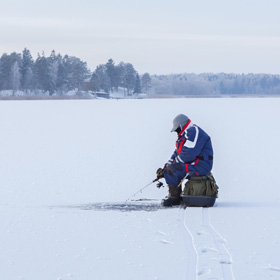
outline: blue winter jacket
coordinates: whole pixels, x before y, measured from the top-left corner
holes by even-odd
[[[164,176],[166,180],[167,184],[177,186],[184,177],[189,176],[206,176],[210,173],[213,166],[213,150],[212,146],[211,139],[207,133],[189,120],[188,122],[179,134],[176,143],[176,148],[171,158],[168,162],[166,166],[166,172],[164,172]]]

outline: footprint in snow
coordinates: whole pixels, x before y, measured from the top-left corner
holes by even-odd
[[[175,244],[173,242],[163,239],[161,239],[160,242],[164,244]]]
[[[201,269],[197,272],[197,275],[208,274],[209,274],[213,271],[208,267],[205,267]]]
[[[280,272],[280,267],[272,266],[273,265],[268,265],[266,268],[271,270],[274,271]]]
[[[157,232],[157,233],[164,236],[167,236],[168,234],[164,232],[160,231]]]
[[[204,231],[196,231],[196,234],[200,236],[201,235],[208,234]]]
[[[226,264],[231,265],[232,263],[232,261],[231,260],[223,259],[221,261],[220,259],[220,264]]]
[[[218,250],[214,248],[209,247],[207,248],[203,248],[201,249],[201,253],[214,252],[218,252]]]

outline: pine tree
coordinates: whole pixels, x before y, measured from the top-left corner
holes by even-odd
[[[9,77],[11,68],[9,55],[5,53],[1,56],[0,63],[0,88],[1,90],[5,90],[9,89]]]
[[[33,59],[29,50],[25,48],[22,53],[22,58],[21,77],[21,88],[25,91],[30,90],[34,88],[34,80],[33,82],[34,76],[34,63]]]
[[[97,66],[95,73],[98,78],[100,85],[100,89],[104,90],[107,93],[109,93],[110,89],[110,79],[107,73],[106,66],[101,64],[102,65]]]
[[[57,58],[58,63],[57,76],[56,86],[56,90],[58,90],[61,95],[69,90],[68,86],[67,71],[65,67],[64,61],[61,55],[59,54]]]
[[[131,95],[131,91],[134,89],[136,76],[136,72],[132,64],[128,63],[126,63],[124,69],[124,74],[123,78],[124,80],[124,85],[127,90],[127,94],[130,95]]]
[[[114,61],[111,59],[109,59],[105,66],[106,66],[106,71],[109,78],[110,86],[110,91],[113,92],[113,89],[118,89],[118,80],[117,69],[116,69]]]
[[[84,81],[87,76],[89,73],[86,62],[81,61],[79,58],[72,56],[65,55],[63,59],[64,63],[64,66],[67,72],[67,76],[68,86],[69,90],[75,90],[73,89],[83,90],[84,88]]]
[[[53,50],[49,58],[47,58],[47,69],[49,81],[48,82],[48,90],[51,96],[55,91],[56,89],[57,78],[58,72],[58,60],[55,51]]]
[[[116,67],[116,76],[118,87],[123,87],[123,88],[125,87],[124,82],[125,65],[125,63],[124,62],[120,62]]]
[[[150,73],[145,73],[142,77],[142,87],[146,93],[147,93],[151,86],[151,78],[149,74]]]
[[[135,82],[134,93],[137,94],[141,93],[141,87],[140,78],[138,73],[136,73]]]
[[[90,80],[91,86],[92,91],[96,92],[100,91],[100,81],[97,74],[94,72],[92,75]]]
[[[20,83],[21,79],[21,75],[20,70],[22,63],[21,55],[18,53],[14,52],[10,54],[9,59],[10,71],[9,72],[9,89],[12,89],[13,91],[13,95],[19,89],[21,85]]]
[[[18,61],[16,61],[12,64],[10,77],[11,79],[11,84],[13,92],[13,95],[15,95],[15,93],[20,87],[20,81],[21,77],[20,70],[19,66]]]
[[[34,68],[36,77],[36,85],[37,89],[40,89],[44,91],[42,92],[46,92],[50,90],[50,80],[48,68],[48,63],[47,58],[46,58],[44,53],[41,55],[38,54],[38,56],[35,62]]]

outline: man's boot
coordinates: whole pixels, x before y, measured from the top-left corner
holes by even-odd
[[[162,200],[161,205],[167,207],[171,207],[175,205],[180,205],[181,201],[181,193],[182,191],[181,184],[177,187],[175,187],[168,185],[169,191],[169,193],[168,197]]]

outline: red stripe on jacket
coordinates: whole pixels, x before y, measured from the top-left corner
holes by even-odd
[[[183,127],[178,136],[181,136],[186,128],[188,127],[191,122],[190,118],[184,127]]]
[[[186,141],[186,138],[184,137],[181,142],[179,146],[177,142],[176,145],[176,146],[178,154],[180,155],[182,148]],[[184,130],[188,127],[191,122],[191,120],[189,120],[178,135],[179,137],[183,134]]]
[[[186,141],[185,137],[184,137],[181,142],[179,147],[178,148],[178,143],[176,143],[176,144],[177,148],[176,146],[178,154],[180,155],[182,148]]]

